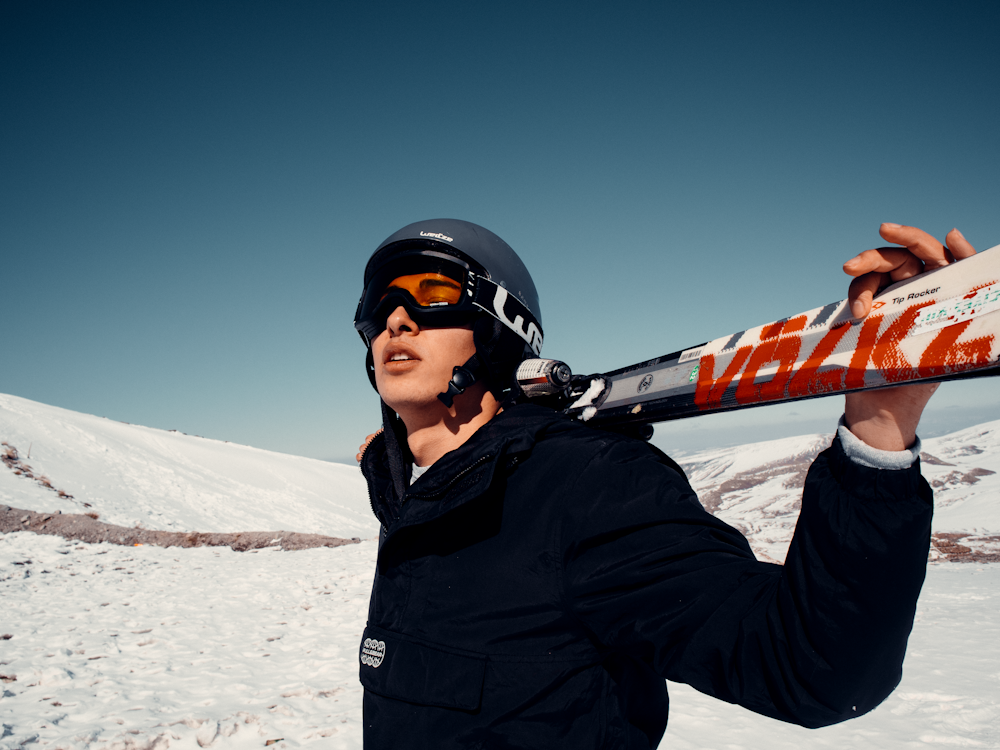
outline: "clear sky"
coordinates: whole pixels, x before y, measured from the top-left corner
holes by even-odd
[[[364,349],[352,325],[366,259],[381,240],[410,221],[443,216],[477,221],[507,239],[528,265],[540,290],[547,355],[565,360],[578,372],[610,370],[845,297],[844,259],[879,243],[881,220],[918,225],[941,237],[955,225],[980,249],[1000,243],[1000,65],[996,52],[1000,3],[503,2],[7,2],[0,4],[0,318],[0,391],[92,414],[303,455],[344,460],[379,422],[378,403],[363,371]],[[842,398],[693,420],[658,430],[658,443],[676,450],[831,428]],[[929,431],[1000,417],[1000,380],[942,388],[925,423]]]

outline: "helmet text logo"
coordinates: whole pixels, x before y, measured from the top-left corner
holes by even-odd
[[[448,236],[441,233],[435,233],[420,231],[420,237],[427,237],[442,240],[448,242],[453,242],[453,238]]]

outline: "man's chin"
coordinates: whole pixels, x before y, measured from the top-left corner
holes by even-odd
[[[446,412],[447,408],[438,398],[438,394],[446,389],[432,391],[425,389],[415,392],[414,389],[386,387],[379,390],[380,395],[387,405],[398,413],[425,413]]]

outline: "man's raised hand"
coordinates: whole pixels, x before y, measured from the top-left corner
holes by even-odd
[[[873,296],[883,287],[975,254],[975,249],[956,228],[946,235],[946,245],[918,228],[883,222],[880,228],[882,238],[903,247],[885,247],[865,251],[844,264],[844,271],[855,278],[850,285],[848,297],[853,315],[857,320],[866,317],[871,310]],[[845,421],[855,436],[874,448],[898,451],[910,447],[916,439],[916,429],[925,406],[940,383],[922,383],[846,394]]]

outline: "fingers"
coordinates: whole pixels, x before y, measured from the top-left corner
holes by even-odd
[[[922,261],[927,270],[949,264],[948,254],[943,244],[927,233],[917,228],[890,223],[883,223],[880,227],[880,235],[888,241],[904,246]]]
[[[901,248],[879,248],[863,252],[845,263],[842,269],[849,275],[855,277],[850,286],[848,298],[852,315],[860,320],[870,312],[873,298],[879,288],[893,282],[910,278],[927,270],[945,266],[951,262],[975,255],[975,250],[958,229],[953,229],[946,237],[947,247],[927,233],[917,228],[891,223],[883,223],[880,227],[880,235],[888,241],[905,246]]]
[[[950,231],[946,237],[946,243],[948,249],[956,260],[963,259],[975,254],[976,252],[972,245],[967,241],[959,230],[956,228]]]
[[[917,257],[907,250],[902,248],[880,248],[866,251],[846,262],[843,267],[845,272],[849,275],[857,277],[871,272],[890,273],[892,280],[897,281],[912,277],[923,271],[923,265]]]
[[[876,272],[869,272],[854,278],[850,284],[848,298],[852,315],[857,319],[862,319],[870,312],[874,295],[889,277],[886,273]]]
[[[923,262],[908,250],[901,248],[881,248],[866,251],[845,263],[843,269],[849,275],[857,277],[850,284],[848,298],[852,315],[857,319],[864,318],[870,312],[873,298],[880,288],[894,281],[900,281],[917,275],[923,271]]]
[[[362,445],[360,446],[356,455],[356,460],[359,464],[363,457],[365,451],[375,437],[384,430],[380,429],[373,433],[368,435]]]

